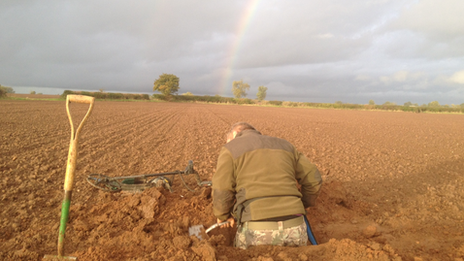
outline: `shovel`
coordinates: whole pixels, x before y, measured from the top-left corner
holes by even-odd
[[[196,225],[189,227],[189,236],[195,235],[195,236],[201,240],[202,240],[204,236],[206,240],[207,234],[207,233],[216,228],[226,224],[230,222],[229,221],[225,221],[223,222],[214,224],[207,229],[205,230],[203,225]]]
[[[94,97],[79,95],[67,95],[66,108],[71,127],[71,137],[68,155],[67,165],[64,186],[64,199],[62,205],[60,224],[58,242],[58,255],[45,255],[43,259],[50,260],[77,260],[77,257],[72,257],[64,256],[64,238],[69,214],[69,210],[71,199],[77,155],[78,140],[78,136],[85,122],[91,113],[94,103]],[[73,123],[69,109],[69,103],[73,102],[90,104],[89,109],[79,125],[76,131],[74,131]]]

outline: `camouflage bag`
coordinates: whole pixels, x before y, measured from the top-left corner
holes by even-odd
[[[266,230],[253,230],[248,228],[248,221],[238,227],[234,243],[234,246],[242,249],[246,249],[250,246],[266,245],[287,246],[306,246],[308,241],[308,237],[306,228],[306,224],[304,222],[300,225],[284,229],[285,228],[280,227],[276,230],[264,229]]]

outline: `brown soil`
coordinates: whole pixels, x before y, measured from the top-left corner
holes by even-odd
[[[92,114],[81,132],[75,181],[65,242],[65,254],[83,260],[447,260],[463,261],[464,256],[464,160],[463,138],[464,118],[460,115],[450,115],[286,108],[273,108],[224,105],[135,102],[97,102]],[[195,192],[188,191],[178,178],[174,178],[173,193],[161,188],[150,188],[141,193],[107,193],[90,186],[85,179],[90,173],[97,173],[113,177],[183,170],[191,159],[202,179],[209,180],[214,173],[217,157],[229,126],[238,121],[248,121],[265,134],[288,139],[323,172],[324,185],[316,207],[307,214],[320,245],[297,248],[264,246],[241,250],[231,247],[234,229],[215,229],[205,241],[188,235],[188,226],[201,224],[207,227],[214,223],[211,207],[210,188],[196,187],[193,177],[186,177],[188,185],[195,188]],[[14,100],[0,100],[1,115],[0,120],[0,226],[0,260],[41,260],[44,255],[56,253],[66,163],[70,137],[70,128],[64,101]],[[76,126],[87,110],[87,105],[71,103],[71,109]]]

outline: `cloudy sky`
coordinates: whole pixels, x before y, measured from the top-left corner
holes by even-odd
[[[180,79],[180,94],[187,92],[199,95],[217,95],[232,97],[232,81],[241,79],[251,85],[247,98],[255,98],[259,85],[268,87],[266,100],[321,102],[335,102],[366,103],[372,98],[378,105],[388,101],[402,104],[408,101],[421,104],[437,101],[441,104],[464,104],[464,0],[349,0],[295,0],[281,1],[271,0],[197,1],[175,0],[158,1],[152,0],[125,1],[119,0],[0,0],[0,84],[13,87],[17,93],[27,93],[32,90],[49,94],[62,93],[63,89],[120,92],[153,93],[153,82],[163,73],[176,74]]]

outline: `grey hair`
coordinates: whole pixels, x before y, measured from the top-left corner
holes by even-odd
[[[234,131],[238,133],[237,134],[243,131],[244,130],[248,130],[246,129],[253,130],[257,130],[252,125],[246,122],[238,122],[234,124],[233,124],[230,130],[227,134],[228,137],[230,137]]]

